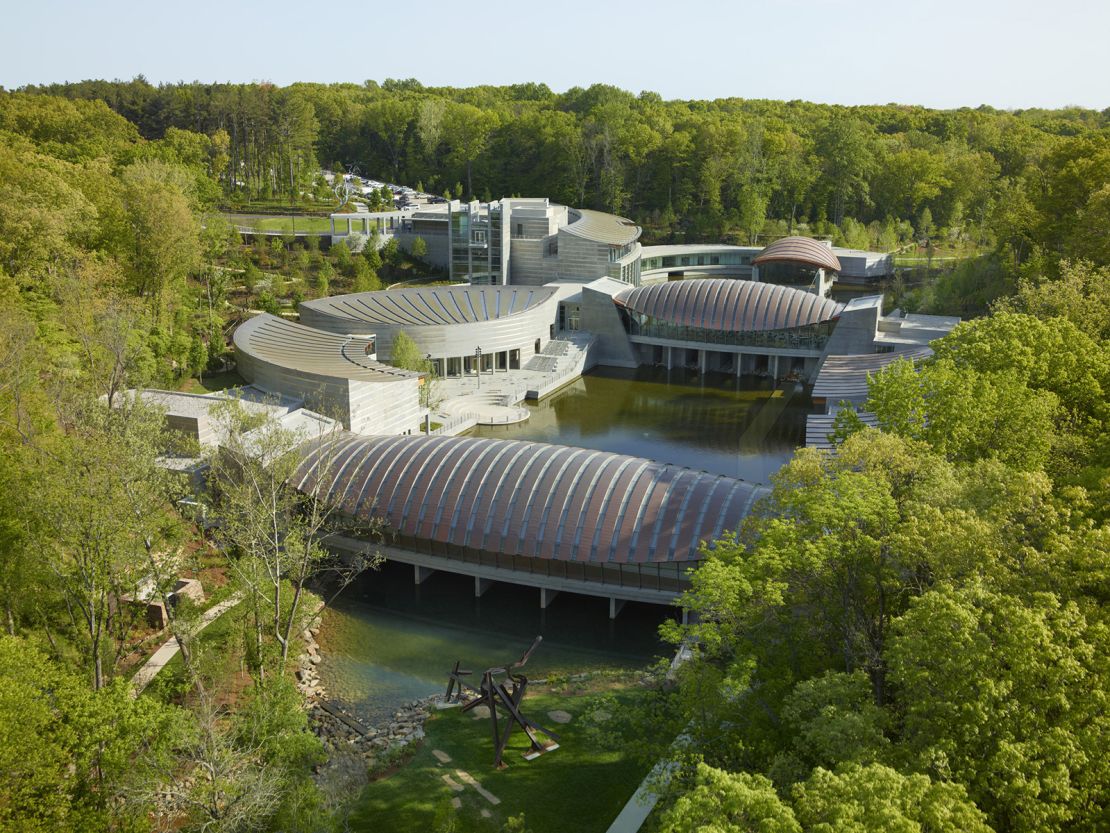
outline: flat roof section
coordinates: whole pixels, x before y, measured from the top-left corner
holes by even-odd
[[[627,290],[614,298],[616,303],[628,309],[677,325],[733,332],[749,332],[790,329],[832,320],[839,316],[845,305],[812,293],[781,285],[723,278],[676,281],[647,285]]]
[[[738,526],[769,489],[744,481],[625,455],[543,443],[477,438],[404,436],[368,437],[345,433],[336,438],[310,446],[290,483],[301,490],[315,489],[317,482],[341,503],[342,511],[355,518],[384,520],[392,531],[404,537],[485,552],[552,560],[621,564],[699,561],[701,541],[711,542]]]
[[[300,306],[320,313],[362,324],[373,324],[411,326],[436,326],[484,322],[519,314],[547,302],[556,295],[557,289],[545,287],[508,286],[461,286],[421,287],[349,294],[305,301]]]

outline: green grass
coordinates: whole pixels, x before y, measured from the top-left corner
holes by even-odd
[[[241,631],[236,625],[243,602],[224,612],[196,636],[196,651],[203,670],[215,678],[221,678],[238,670],[239,662],[234,644],[241,638]],[[167,703],[183,691],[185,685],[183,659],[179,651],[160,671],[143,691],[143,696],[153,697]]]
[[[571,830],[587,833],[606,830],[647,773],[643,767],[619,750],[607,747],[589,734],[587,712],[596,701],[594,695],[570,696],[538,691],[525,697],[523,713],[560,736],[560,748],[529,762],[520,757],[529,744],[523,733],[516,729],[504,757],[509,767],[500,771],[493,769],[490,722],[453,709],[435,713],[425,726],[427,737],[411,761],[389,777],[367,786],[351,815],[351,829],[361,831],[391,831],[395,833],[421,833],[434,830],[437,817],[450,812],[450,799],[458,794],[463,804],[458,813],[458,831],[497,831],[508,817],[525,814],[527,829],[535,833],[560,833]],[[455,770],[464,770],[502,802],[493,806],[468,785],[461,794],[453,792],[441,778],[445,773],[461,784]],[[547,711],[562,709],[574,716],[569,724],[558,725],[547,716]],[[639,693],[628,689],[617,695],[618,702],[630,703]],[[446,752],[453,760],[443,765],[432,754],[433,748]],[[481,809],[490,810],[491,818],[481,818]]]
[[[180,387],[181,392],[201,394],[210,393],[225,390],[229,388],[246,385],[245,381],[236,371],[227,371],[225,372],[216,372],[204,374],[202,379],[191,378],[183,381]]]
[[[261,231],[276,231],[292,233],[294,229],[294,224],[291,218],[287,216],[262,219],[254,219],[243,221],[239,224]],[[331,227],[329,218],[313,217],[300,217],[296,218],[295,228],[296,232],[314,232],[331,233]],[[342,228],[345,232],[345,222]]]

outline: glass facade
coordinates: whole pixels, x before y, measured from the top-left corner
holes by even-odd
[[[629,335],[671,340],[723,345],[819,351],[824,348],[836,324],[835,320],[788,329],[752,331],[729,331],[687,326],[666,321],[641,313],[622,308],[620,312],[625,328]]]
[[[726,265],[751,266],[752,253],[724,252],[717,254],[710,254],[659,256],[644,258],[642,262],[642,270],[651,270],[663,268],[677,268],[695,266],[710,266]]]
[[[473,285],[499,285],[504,283],[502,264],[502,209],[500,205],[481,205],[473,203],[450,212],[450,273],[453,281],[467,281]]]

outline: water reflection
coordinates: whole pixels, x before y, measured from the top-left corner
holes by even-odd
[[[657,639],[658,624],[675,613],[658,605],[627,603],[616,620],[608,620],[608,600],[560,593],[546,610],[539,610],[538,589],[494,583],[480,599],[475,599],[473,578],[438,572],[416,587],[411,566],[386,563],[381,570],[365,574],[337,599],[326,615],[320,638],[323,659],[319,673],[330,695],[372,720],[388,716],[402,703],[440,691],[445,685],[447,672],[456,659],[475,672],[517,658],[538,634],[545,640],[527,666],[529,676],[540,677],[552,673],[572,673],[603,668],[640,668],[667,650]]]
[[[530,405],[530,420],[512,426],[483,426],[472,431],[473,436],[523,439],[583,447],[639,456],[763,483],[792,456],[794,449],[804,442],[805,415],[812,410],[808,392],[791,385],[774,387],[770,380],[716,373],[701,374],[679,369],[641,368],[634,371],[600,367],[546,400]]]
[[[615,622],[608,619],[608,600],[563,594],[545,611],[539,610],[538,589],[495,583],[480,600],[473,597],[473,579],[439,572],[415,588],[410,567],[392,564],[365,576],[345,592],[326,616],[320,639],[324,657],[320,672],[329,693],[372,719],[388,715],[402,703],[443,689],[448,669],[456,659],[475,671],[518,657],[538,633],[546,640],[527,667],[531,676],[603,668],[640,667],[667,650],[657,639],[658,624],[673,612],[664,607],[627,603]],[[639,456],[765,483],[803,441],[805,415],[812,408],[807,392],[794,386],[774,387],[769,380],[648,368],[629,370],[599,369],[531,408],[531,419],[515,426],[481,427],[473,435],[543,441]]]

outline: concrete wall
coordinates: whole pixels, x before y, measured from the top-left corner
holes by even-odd
[[[610,295],[587,287],[583,287],[581,304],[580,329],[593,333],[596,337],[592,350],[591,359],[594,363],[622,367],[637,367],[638,362],[620,318],[619,313]]]
[[[427,247],[427,253],[424,259],[433,265],[446,271],[449,270],[449,236],[446,232],[446,223],[442,223],[444,230],[435,232],[423,231],[417,231],[409,232],[399,231],[394,236],[401,248],[411,253],[413,241],[418,237],[423,237]]]
[[[583,238],[561,229],[558,235],[558,253],[557,278],[561,280],[579,280],[585,282],[608,276],[611,265],[609,261],[609,245]],[[547,280],[554,280],[557,276],[553,276]]]
[[[236,345],[236,355],[239,373],[250,383],[268,392],[302,399],[307,407],[322,414],[339,420],[348,430],[365,434],[396,434],[416,432],[423,415],[419,400],[419,380],[402,378],[380,382],[368,382],[322,375],[280,366],[252,356]]]
[[[883,296],[877,295],[851,299],[843,310],[824,351],[824,355],[868,353],[875,352],[875,338],[878,331]]]

